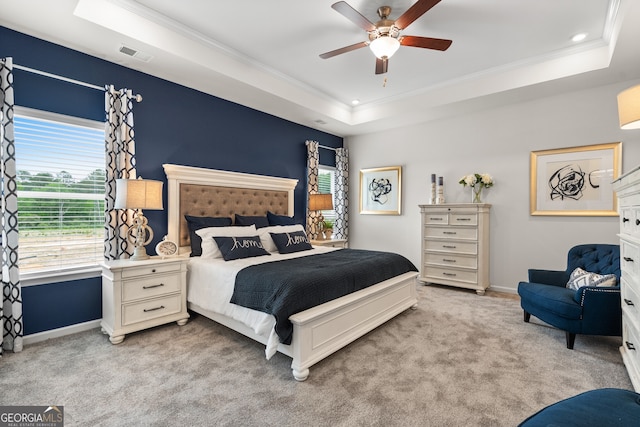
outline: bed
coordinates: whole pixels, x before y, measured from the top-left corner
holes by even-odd
[[[197,295],[189,289],[196,289],[196,282],[212,272],[203,272],[204,264],[198,257],[191,257],[188,278],[188,308],[265,345],[267,354],[277,351],[292,358],[291,369],[296,380],[303,381],[308,378],[310,367],[392,318],[417,304],[416,283],[417,272],[404,273],[352,293],[291,315],[289,320],[294,328],[290,344],[283,344],[274,337],[272,316],[253,310],[238,308],[243,313],[236,315],[220,310],[211,305],[201,293]],[[219,217],[224,216],[232,217],[236,214],[250,216],[265,215],[268,211],[278,215],[294,215],[294,191],[298,180],[169,164],[164,164],[164,169],[168,182],[168,239],[178,243],[182,255],[190,253],[189,232],[184,215]],[[244,321],[247,316],[262,326],[257,327]],[[321,252],[328,252],[334,248],[315,248]]]

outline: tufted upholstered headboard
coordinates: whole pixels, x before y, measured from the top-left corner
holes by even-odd
[[[242,215],[266,215],[267,210],[276,214],[294,216],[294,200],[293,193],[298,180],[193,167],[168,164],[163,165],[168,182],[168,239],[178,243],[181,253],[189,251],[189,233],[184,215],[226,217],[234,218],[236,213]]]

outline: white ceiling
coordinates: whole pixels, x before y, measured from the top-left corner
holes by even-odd
[[[640,36],[640,0],[443,0],[409,26],[401,34],[452,39],[454,44],[445,52],[403,46],[389,61],[389,73],[374,75],[375,58],[367,47],[325,60],[319,58],[319,54],[368,39],[364,31],[330,7],[335,0],[179,0],[0,0],[0,25],[41,38],[290,120],[341,136],[365,133],[458,114],[553,93],[640,78],[640,60],[637,53]],[[416,1],[412,0],[351,0],[347,2],[374,23],[378,6],[392,6],[391,19],[395,19]],[[122,44],[152,57],[148,62],[126,56],[118,51]],[[572,35],[587,32],[586,40],[578,43],[571,42]],[[353,99],[361,100],[358,106],[351,105]]]

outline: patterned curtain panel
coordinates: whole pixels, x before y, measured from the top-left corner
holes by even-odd
[[[334,234],[336,239],[348,239],[348,197],[349,193],[348,188],[349,173],[348,162],[348,148],[337,148],[336,153],[335,192],[334,196],[336,219],[334,225]]]
[[[307,234],[309,238],[314,240],[317,239],[319,233],[316,226],[319,215],[317,211],[311,211],[308,209],[309,203],[309,195],[318,193],[319,156],[318,143],[319,142],[307,140],[306,142],[307,150],[307,213]]]
[[[2,304],[0,308],[0,321],[2,332],[2,339],[0,347],[0,356],[5,349],[20,352],[23,346],[23,322],[21,288],[19,279],[18,256],[18,227],[17,190],[15,156],[14,125],[13,121],[14,113],[14,102],[12,64],[12,58],[0,59],[0,103],[1,107],[0,116],[1,123],[0,128],[1,145],[0,150],[0,166],[1,170],[0,185],[0,224],[1,228],[0,243],[2,270]]]
[[[105,195],[105,232],[104,253],[106,261],[127,258],[133,254],[134,246],[127,238],[127,231],[133,223],[133,210],[119,210],[114,208],[116,196],[116,179],[136,179],[136,171],[133,111],[134,97],[131,90],[125,89],[115,90],[113,86],[107,86],[105,94],[106,125],[105,132],[105,148],[106,172]]]

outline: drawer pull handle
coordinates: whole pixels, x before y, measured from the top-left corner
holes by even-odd
[[[146,286],[143,286],[143,289],[150,289],[159,287],[163,287],[165,285],[162,283],[159,284]]]
[[[629,221],[629,218],[623,217],[622,222],[624,223]]]
[[[633,301],[625,298],[624,301],[628,306],[634,306],[634,305]]]
[[[444,231],[443,234],[451,235],[455,235],[456,233],[457,232],[448,231]]]
[[[443,258],[443,261],[446,262],[454,263],[457,261],[454,259],[447,259]]]
[[[458,218],[455,220],[460,221],[469,221],[472,219],[468,218]]]
[[[145,309],[143,310],[146,314],[146,312],[150,312],[158,310],[164,309],[165,307],[161,305],[161,306],[149,309]]]
[[[636,219],[635,224],[636,222],[636,226],[640,225],[640,219]]]
[[[435,220],[436,221],[440,221],[444,219],[440,217],[430,217],[429,219],[433,221]]]
[[[153,270],[152,268],[152,273],[155,273],[156,271],[155,267]]]
[[[442,245],[443,248],[452,249],[456,249],[456,246],[448,245]]]
[[[626,341],[625,342],[626,346],[629,350],[633,350],[635,351],[636,349],[633,343]]]
[[[442,274],[445,276],[449,276],[454,277],[457,275],[454,273],[450,273],[444,272]]]
[[[632,262],[634,261],[633,258],[627,257],[623,257],[624,260],[628,262]]]

